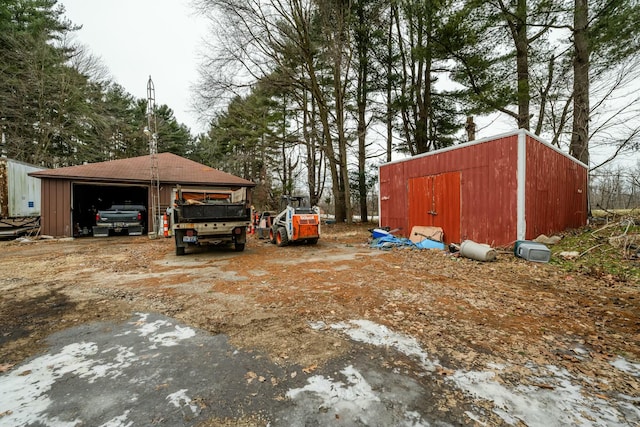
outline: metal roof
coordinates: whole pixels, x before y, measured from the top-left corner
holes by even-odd
[[[548,147],[575,163],[577,163],[588,170],[588,166],[557,147],[547,142],[537,135],[525,129],[516,129],[518,130],[511,131],[493,136],[462,143],[455,145],[404,158],[384,163],[379,166],[383,166],[398,163],[411,162],[418,158],[436,155],[455,150],[466,150],[470,147],[479,144],[489,143],[501,139],[516,135],[524,137],[528,136],[539,143]]]
[[[45,170],[28,174],[38,178],[109,182],[118,183],[149,183],[151,176],[151,155],[137,157]],[[226,185],[250,187],[256,186],[253,182],[207,166],[171,153],[159,153],[157,157],[160,182],[193,185]]]

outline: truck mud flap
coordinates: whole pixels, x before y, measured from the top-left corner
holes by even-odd
[[[143,234],[143,230],[142,226],[130,226],[132,227],[128,227],[128,234],[132,236],[139,236]]]
[[[108,237],[109,235],[109,228],[100,227],[96,227],[94,226],[92,230],[93,230],[93,236],[96,237]]]

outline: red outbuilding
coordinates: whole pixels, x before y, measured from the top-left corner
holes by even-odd
[[[379,198],[380,225],[401,229],[396,235],[409,236],[413,226],[438,226],[443,228],[445,243],[459,243],[467,239],[496,246],[510,246],[517,240],[531,240],[542,234],[550,235],[571,228],[577,228],[586,224],[588,211],[588,167],[525,130],[463,144],[384,164],[379,167]]]

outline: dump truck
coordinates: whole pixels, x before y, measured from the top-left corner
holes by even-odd
[[[305,197],[301,196],[292,196],[284,195],[281,200],[282,211],[272,219],[269,233],[270,241],[280,247],[293,243],[303,242],[310,244],[316,244],[320,236],[320,209],[316,206],[310,207]]]
[[[249,189],[245,187],[233,188],[183,188],[179,186],[174,190],[173,198],[174,202],[168,213],[170,220],[170,228],[175,240],[175,253],[179,256],[185,254],[186,248],[207,245],[233,245],[235,251],[244,251],[246,242],[247,228],[251,222],[251,210],[249,198]]]

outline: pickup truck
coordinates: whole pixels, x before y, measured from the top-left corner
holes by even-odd
[[[146,218],[146,209],[143,205],[123,204],[113,205],[105,210],[99,210],[96,215],[96,224],[93,228],[93,237],[104,237],[109,236],[110,232],[114,234],[123,232],[127,232],[130,235],[141,235],[144,233]]]
[[[221,245],[234,244],[234,251],[244,251],[246,241],[246,232],[251,220],[251,211],[248,199],[249,194],[247,187],[228,188],[183,189],[178,186],[174,194],[174,202],[171,214],[171,230],[175,240],[176,255],[184,255],[187,247],[210,245]]]

